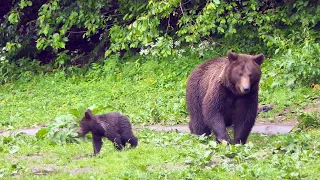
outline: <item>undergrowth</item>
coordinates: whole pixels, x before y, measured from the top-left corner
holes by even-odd
[[[134,56],[123,60],[115,56],[99,63],[91,64],[92,68],[85,74],[80,70],[67,71],[59,70],[43,75],[34,76],[23,79],[2,85],[0,89],[0,112],[2,115],[0,118],[0,129],[9,128],[16,128],[35,125],[34,124],[52,123],[55,117],[67,114],[74,109],[84,109],[91,106],[99,107],[98,113],[104,113],[112,111],[119,111],[127,115],[134,124],[164,124],[168,125],[186,123],[188,114],[186,109],[185,98],[186,81],[190,73],[197,65],[206,60],[213,57],[221,56],[221,52],[218,54],[213,51],[193,51],[197,53],[190,53],[186,52],[180,57],[161,59],[155,59],[151,56]],[[320,92],[307,87],[297,87],[293,88],[281,87],[271,87],[268,83],[268,74],[266,73],[270,67],[270,59],[266,59],[264,64],[262,65],[263,77],[261,81],[260,96],[260,104],[275,104],[276,106],[274,113],[280,113],[285,106],[295,110],[302,109],[319,96]],[[201,52],[201,58],[198,57]]]
[[[219,144],[211,137],[195,136],[188,133],[164,132],[156,132],[146,129],[136,132],[139,139],[139,146],[134,149],[128,149],[120,152],[115,150],[109,141],[105,141],[100,154],[95,157],[91,157],[93,151],[91,141],[83,141],[79,143],[58,145],[53,143],[48,139],[39,139],[21,134],[15,137],[6,137],[0,136],[0,177],[6,179],[14,178],[27,179],[80,179],[186,179],[317,179],[319,175],[320,151],[319,153],[320,143],[314,140],[320,138],[319,131],[302,132],[283,135],[266,136],[254,134],[250,135],[247,145],[235,145]]]

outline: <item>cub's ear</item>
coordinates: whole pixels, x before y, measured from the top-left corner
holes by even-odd
[[[93,115],[91,110],[89,109],[87,109],[85,113],[85,117],[89,119],[91,119],[91,118]]]
[[[259,66],[263,63],[264,59],[264,55],[262,54],[257,54],[259,55],[255,55],[253,58],[253,59]]]
[[[229,51],[227,53],[228,58],[230,61],[234,61],[237,60],[238,56],[239,55],[233,52]]]

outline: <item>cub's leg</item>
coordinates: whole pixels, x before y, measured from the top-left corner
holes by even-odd
[[[130,132],[124,132],[121,136],[122,145],[124,146],[127,144],[125,143],[130,143],[131,145],[131,147],[136,147],[138,144],[138,139],[133,135],[132,131],[128,131]]]
[[[100,152],[102,145],[102,137],[98,135],[92,134],[92,138],[94,151],[94,155],[98,154]]]

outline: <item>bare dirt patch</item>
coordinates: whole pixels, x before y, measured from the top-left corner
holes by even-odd
[[[256,125],[280,124],[283,125],[296,125],[298,124],[297,113],[300,111],[290,109],[285,107],[281,113],[278,113],[273,116],[270,118],[263,117],[263,115],[257,117]],[[301,110],[300,112],[309,113],[313,113],[320,112],[320,98],[316,99],[315,98],[315,103],[309,105]],[[270,106],[275,107],[275,105],[267,105],[267,107]],[[259,106],[259,109],[265,109],[261,106]],[[318,118],[320,118],[320,113],[318,113]]]
[[[83,174],[83,173],[87,173],[95,171],[95,169],[87,167],[82,167],[84,168],[74,168],[70,170],[65,170],[66,172],[72,175]]]
[[[11,156],[6,158],[13,162],[18,162],[25,161],[28,166],[28,169],[35,175],[42,176],[40,175],[45,175],[53,173],[57,173],[58,171],[62,171],[70,174],[73,175],[91,172],[95,171],[95,169],[93,168],[87,167],[83,167],[69,168],[66,166],[59,166],[51,163],[49,164],[44,164],[43,161],[43,157],[44,155],[39,153],[35,153],[30,155],[14,157]],[[75,159],[83,159],[88,158],[83,156],[79,156],[74,158]],[[48,156],[48,154],[45,155]]]
[[[304,112],[311,113],[316,112],[320,112],[320,99],[317,99],[315,103],[315,104],[309,106],[305,108],[304,107]]]
[[[30,168],[31,172],[35,175],[45,175],[49,174],[54,173],[63,168],[64,167],[57,167],[56,165],[52,164],[47,164],[43,165],[40,165],[34,166]]]

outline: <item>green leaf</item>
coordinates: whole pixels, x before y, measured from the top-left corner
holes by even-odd
[[[105,57],[108,57],[111,53],[112,51],[111,50],[107,50],[105,53]]]
[[[249,5],[251,6],[251,9],[255,11],[256,9],[255,5],[253,4]]]
[[[54,33],[53,36],[53,38],[54,40],[58,40],[60,37],[58,33]]]
[[[48,129],[46,128],[42,128],[39,130],[38,131],[36,134],[36,138],[39,139],[43,139],[48,133]]]
[[[8,18],[8,19],[11,24],[15,24],[19,22],[18,20],[19,18],[19,14],[16,12],[14,12],[10,14]]]
[[[11,153],[9,154],[14,154],[19,151],[19,147],[17,146],[12,146],[9,152]]]
[[[205,160],[209,161],[209,159],[210,161],[213,155],[213,152],[210,150],[208,150],[204,152],[204,156]]]
[[[60,48],[64,49],[66,44],[64,43],[66,42],[59,42],[58,44],[58,48]]]
[[[219,27],[217,28],[218,32],[223,33],[224,33],[224,29],[221,27]]]
[[[26,1],[22,0],[21,0],[20,5],[21,10],[22,9],[27,6],[27,5]]]
[[[77,118],[81,118],[83,116],[84,112],[84,110],[80,110],[75,108],[71,109],[69,111],[70,115],[71,114]]]
[[[212,1],[216,4],[220,4],[220,0],[214,0]]]
[[[207,11],[209,11],[216,8],[215,5],[216,4],[210,3],[209,3],[206,8],[207,8]]]

